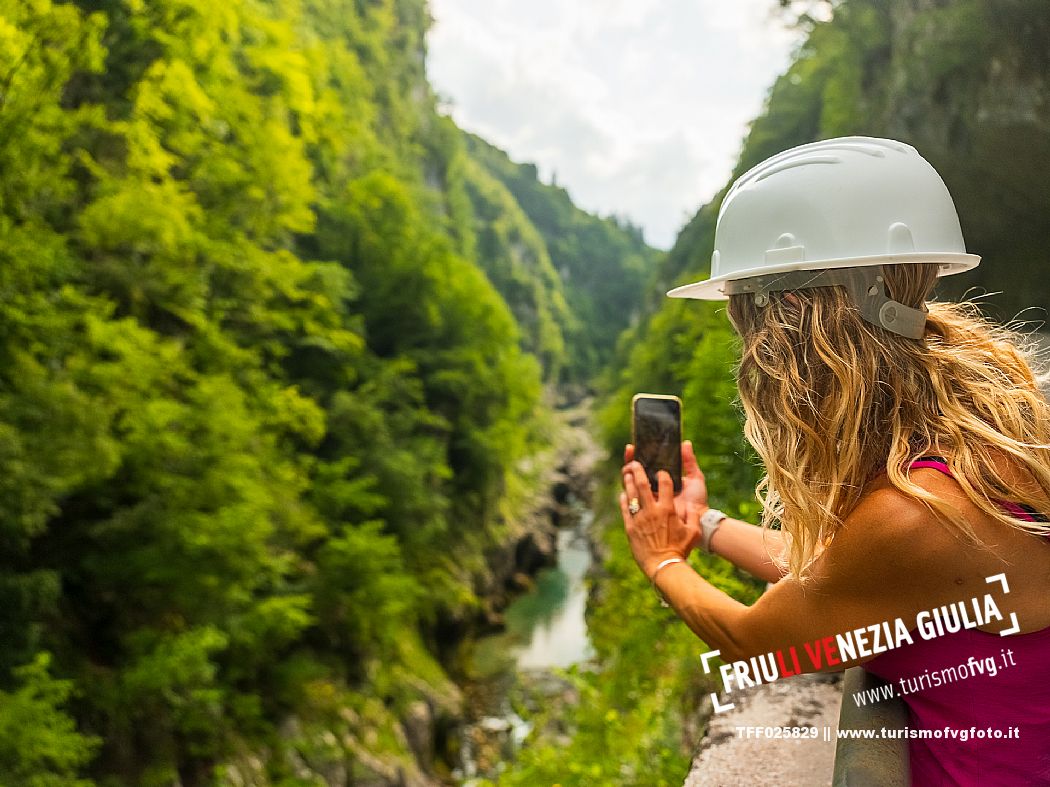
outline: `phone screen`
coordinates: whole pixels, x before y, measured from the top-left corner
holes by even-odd
[[[639,394],[633,400],[633,441],[635,448],[635,457],[645,469],[654,493],[658,490],[657,472],[662,469],[668,471],[673,479],[675,493],[681,492],[681,403],[679,398]]]

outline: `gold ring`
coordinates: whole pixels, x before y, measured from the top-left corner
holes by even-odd
[[[629,513],[633,515],[637,514],[640,510],[640,503],[638,498],[632,498],[629,502],[628,509]]]

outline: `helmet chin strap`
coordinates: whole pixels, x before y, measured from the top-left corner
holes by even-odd
[[[756,305],[762,307],[768,303],[769,293],[792,290],[839,285],[845,288],[864,319],[889,331],[908,338],[918,339],[923,337],[927,311],[913,308],[893,300],[887,294],[881,265],[846,268],[792,271],[784,273],[774,273],[726,282],[723,290],[726,295],[753,293]]]

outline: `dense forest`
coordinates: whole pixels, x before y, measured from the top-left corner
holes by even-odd
[[[602,565],[594,581],[588,618],[595,663],[567,671],[580,702],[536,714],[533,734],[500,784],[679,784],[704,724],[701,644],[659,604],[628,553],[613,498],[631,394],[644,390],[678,394],[716,506],[754,522],[757,466],[740,432],[733,379],[734,339],[720,304],[665,300],[669,287],[706,275],[721,192],[696,213],[667,255],[656,254],[629,222],[586,215],[558,188],[440,114],[426,77],[425,0],[0,0],[0,587],[0,785],[427,784],[449,779],[449,761],[421,756],[463,712],[449,652],[507,600],[505,571],[545,477],[558,400],[595,390],[607,459],[596,505]],[[1050,300],[1042,254],[1050,239],[1050,9],[1040,0],[837,0],[827,22],[788,7],[806,37],[748,131],[734,175],[790,145],[842,134],[886,135],[911,142],[942,172],[957,202],[968,246],[985,262],[945,295],[973,285],[995,293],[987,308],[1006,318]],[[757,584],[713,558],[694,558],[706,576],[745,601],[758,596]]]
[[[3,0],[0,5],[0,610],[0,784],[316,784],[423,778],[403,718],[422,706],[435,726],[459,713],[458,691],[441,660],[444,646],[486,613],[501,582],[490,565],[520,537],[519,516],[542,475],[538,452],[549,444],[552,403],[560,386],[587,387],[628,321],[653,255],[635,228],[578,212],[562,190],[544,185],[438,113],[424,71],[428,15],[423,0],[304,0],[297,2],[174,0]],[[586,275],[610,279],[619,319],[592,325],[573,311],[595,310]]]

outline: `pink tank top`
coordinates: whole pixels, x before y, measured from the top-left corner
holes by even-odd
[[[863,668],[890,684],[908,706],[911,729],[964,731],[971,739],[963,741],[956,737],[909,739],[911,783],[917,787],[945,785],[1050,785],[1050,634],[1050,627],[1032,633],[1003,636],[970,628],[926,641],[913,633],[915,644],[890,650],[865,663]],[[1046,521],[1045,517],[1030,508],[1006,501],[999,501],[1003,508],[1028,521]],[[912,468],[931,467],[951,476],[947,464],[941,457],[923,457],[911,464]],[[965,679],[948,681],[954,667],[959,675],[972,661],[986,665],[983,673],[968,666]],[[934,675],[943,676],[941,685],[935,685]],[[1008,617],[1009,609],[1000,610]],[[986,737],[976,737],[983,730]]]

